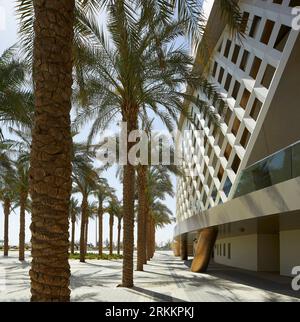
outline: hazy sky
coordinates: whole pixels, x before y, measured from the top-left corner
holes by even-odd
[[[15,1],[9,0],[0,0],[0,56],[3,51],[12,45],[17,41],[17,20],[14,11]],[[10,226],[9,237],[10,245],[18,245],[19,227],[19,219],[18,210],[10,215]],[[115,177],[115,170],[111,168],[105,175],[109,181],[110,185],[116,189],[119,198],[121,199],[122,193],[122,188],[119,182]],[[174,225],[170,225],[162,229],[157,231],[157,241],[160,242],[172,239],[173,233]],[[89,242],[95,243],[95,222],[91,221],[89,228]],[[3,239],[3,210],[1,204],[0,209],[0,240]],[[175,217],[175,199],[167,197],[166,203],[173,212]],[[26,242],[30,241],[30,234],[29,225],[30,219],[29,215],[26,215]],[[108,236],[108,216],[107,213],[104,217],[104,241]],[[87,136],[88,130],[84,129],[78,138],[78,140],[83,139]],[[155,125],[156,130],[162,129],[160,122],[156,122]],[[79,240],[79,227],[77,224],[76,233],[76,240]],[[175,178],[173,178],[174,188],[175,190]],[[115,225],[115,237],[116,235],[116,223]]]

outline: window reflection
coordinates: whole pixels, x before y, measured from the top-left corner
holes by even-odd
[[[262,189],[296,177],[300,176],[300,142],[297,142],[296,144],[285,149],[249,167],[243,171],[239,179],[239,181],[234,197],[238,197],[254,191]]]

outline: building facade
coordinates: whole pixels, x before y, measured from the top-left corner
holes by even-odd
[[[182,116],[180,121],[181,131],[189,130],[191,134],[184,139],[183,144],[186,154],[184,168],[192,175],[177,179],[177,224],[175,230],[175,238],[186,237],[190,246],[201,230],[210,227],[218,227],[218,235],[213,254],[215,262],[222,264],[257,271],[268,271],[277,272],[283,275],[291,275],[292,268],[300,265],[300,103],[299,93],[300,88],[300,42],[299,31],[294,28],[295,15],[292,8],[300,5],[300,1],[290,0],[245,0],[239,2],[245,24],[245,34],[243,38],[233,37],[229,29],[220,18],[220,8],[216,0],[209,14],[206,31],[210,43],[214,49],[211,55],[210,82],[214,84],[226,102],[227,108],[220,111],[218,106],[211,106],[212,111],[218,115],[221,123],[220,127],[214,125],[209,119],[207,113],[199,111],[195,106],[188,106],[194,122],[190,122]],[[194,93],[204,99],[204,93]]]

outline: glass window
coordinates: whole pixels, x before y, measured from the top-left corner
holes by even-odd
[[[300,143],[299,143],[293,147],[292,150],[292,164],[293,162],[292,169],[292,177],[294,178],[300,176]]]
[[[282,52],[284,49],[291,31],[291,27],[284,25],[282,25],[279,32],[276,40],[274,46],[275,49]]]
[[[248,22],[249,18],[249,13],[245,11],[243,14],[241,26],[241,31],[242,33],[246,32]]]
[[[262,103],[256,98],[254,102],[251,110],[250,115],[254,120],[257,120],[260,113],[262,107]]]
[[[231,84],[232,78],[232,76],[228,73],[226,80],[225,85],[224,87],[227,92],[228,92]]]
[[[238,59],[239,54],[241,47],[239,45],[235,45],[231,61],[232,61],[232,63],[236,64]]]
[[[244,148],[245,150],[249,142],[251,135],[251,134],[245,127],[245,129],[241,138],[240,143]]]
[[[236,80],[232,94],[232,96],[236,101],[240,88],[240,83],[237,81]]]
[[[232,184],[229,178],[227,177],[225,182],[223,190],[226,196],[228,197],[229,194],[232,187]]]
[[[212,73],[212,76],[215,77],[216,76],[217,66],[218,68],[218,63],[216,62],[215,61]]]
[[[243,54],[242,59],[240,65],[240,69],[244,71],[246,70],[250,54],[246,49]]]
[[[267,45],[268,45],[269,41],[271,37],[272,33],[275,23],[274,21],[268,20],[267,20],[265,25],[263,33],[261,38],[261,42]]]
[[[227,40],[224,54],[225,57],[228,58],[232,43],[230,40]]]
[[[276,70],[275,67],[271,66],[272,65],[267,65],[263,78],[261,84],[267,88],[269,88],[273,79],[274,75]]]
[[[249,99],[251,95],[251,93],[246,89],[245,89],[242,96],[240,103],[240,106],[244,109],[246,109]]]
[[[232,170],[236,173],[237,173],[241,162],[240,157],[239,159],[238,155],[236,155],[231,166]]]
[[[255,38],[257,34],[261,20],[261,17],[257,16],[254,16],[252,24],[249,35],[250,37]]]
[[[256,57],[254,59],[250,73],[250,76],[254,79],[256,79],[257,76],[261,65],[262,61],[260,58]]]
[[[227,143],[226,150],[225,148],[224,155],[227,160],[228,160],[230,156],[232,149],[232,145],[231,147],[230,143]]]
[[[239,128],[241,123],[239,119],[236,117],[233,124],[231,132],[236,136],[237,136]]]

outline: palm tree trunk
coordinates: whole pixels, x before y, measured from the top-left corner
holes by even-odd
[[[113,253],[113,230],[114,218],[113,214],[110,214],[109,225],[109,243],[110,241],[109,250],[109,254],[112,255]]]
[[[87,253],[88,237],[88,231],[89,219],[87,215],[85,226],[85,235],[84,250],[86,256]]]
[[[73,33],[75,0],[67,0],[53,1],[47,0],[33,0],[35,16],[34,23],[34,49],[33,74],[35,97],[35,118],[32,139],[30,181],[30,191],[32,199],[32,222],[31,226],[32,238],[32,263],[30,272],[32,301],[70,301],[69,281],[70,277],[70,267],[68,262],[69,240],[69,206],[72,186],[71,181],[71,151],[72,143],[70,123],[71,98],[72,90],[72,61]]]
[[[25,192],[21,192],[20,197],[20,221],[19,240],[19,259],[20,261],[24,261],[25,257],[25,209],[27,198],[27,193]]]
[[[120,243],[121,227],[121,220],[123,219],[119,218],[118,221],[118,229],[117,244],[117,254],[120,255]]]
[[[151,231],[151,214],[149,213],[147,218],[147,222],[146,227],[147,225],[147,243],[146,247],[147,251],[147,261],[150,261],[151,259],[151,236],[152,238]]]
[[[9,198],[5,198],[4,201],[4,256],[8,256],[9,246],[9,219],[10,209],[11,203]]]
[[[156,244],[155,235],[156,231],[155,226],[155,222],[153,218],[152,221],[152,249],[151,256],[152,254],[151,258],[153,258],[155,253]]]
[[[88,204],[87,197],[85,196],[83,196],[82,204],[81,209],[82,213],[81,222],[80,243],[80,262],[85,262],[85,236],[87,212]]]
[[[99,201],[98,216],[98,223],[99,235],[99,239],[98,250],[99,256],[102,256],[103,252],[103,210],[102,203],[101,201],[101,205]]]
[[[134,166],[127,164],[129,165],[124,166],[124,171],[123,194],[123,201],[124,203],[123,208],[124,212],[123,235],[123,267],[122,286],[127,288],[133,287],[133,263],[134,241],[134,183],[135,173]]]
[[[76,220],[74,212],[72,215],[71,222],[72,226],[71,231],[71,244],[70,246],[71,254],[74,254],[75,253],[74,249],[75,243],[75,226]]]
[[[123,213],[124,211],[123,220],[123,261],[122,282],[122,286],[125,287],[130,288],[134,286],[133,279],[133,264],[134,242],[134,211],[135,189],[135,166],[131,164],[128,158],[129,153],[134,144],[133,142],[128,142],[129,133],[132,131],[137,129],[137,114],[134,113],[134,108],[128,107],[128,117],[126,138],[127,142],[127,147],[126,151],[128,160],[127,165],[124,166],[123,181]]]
[[[137,233],[138,237],[137,244],[137,271],[143,271],[143,267],[145,259],[146,245],[145,235],[144,230],[146,220],[147,206],[147,166],[143,165],[139,165],[137,169],[138,174],[137,178],[138,192],[138,224]]]
[[[149,208],[149,204],[147,210],[147,211],[145,215],[146,215],[145,220],[144,231],[143,229],[144,233],[145,237],[144,236],[145,241],[144,248],[145,246],[144,259],[144,264],[147,264],[148,256],[148,245],[147,247],[148,239],[149,238],[148,235],[149,235],[148,232],[148,224],[150,213]]]

